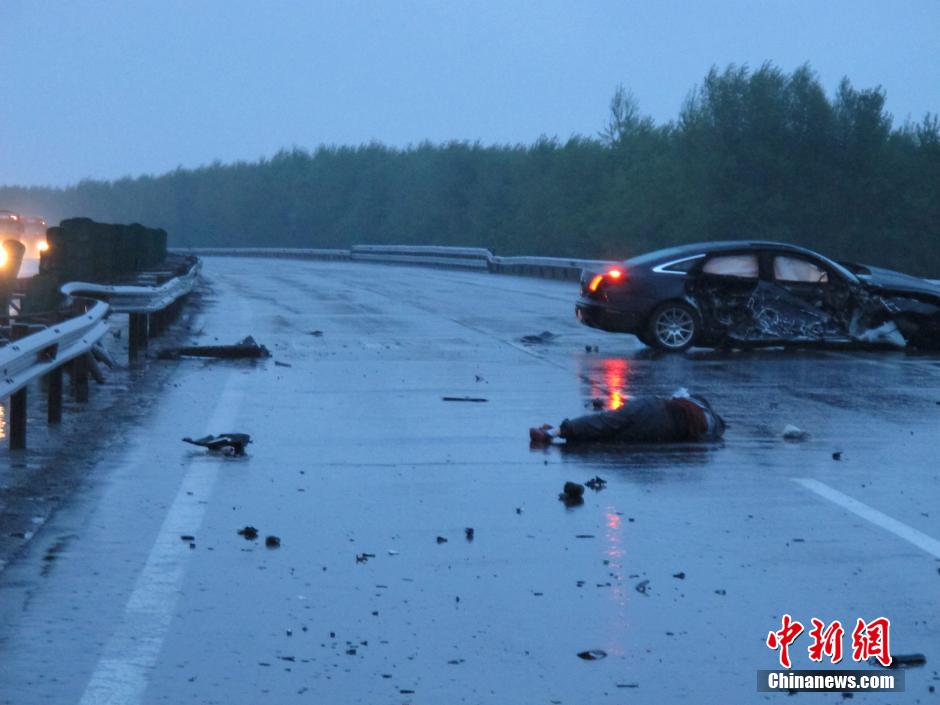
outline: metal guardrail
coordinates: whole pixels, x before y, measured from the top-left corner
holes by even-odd
[[[108,302],[114,312],[136,314],[149,314],[158,312],[166,308],[178,299],[188,294],[193,290],[201,268],[201,262],[197,260],[184,275],[175,277],[158,286],[122,285],[105,285],[83,282],[70,282],[61,287],[61,292],[70,297],[91,298]]]
[[[2,374],[0,381],[0,398],[7,398],[23,388],[29,383],[61,365],[91,351],[109,329],[106,319],[109,309],[108,303],[96,302],[86,313],[50,326],[40,331],[12,341],[0,348],[0,370]]]
[[[61,422],[63,366],[69,365],[78,400],[87,401],[88,380],[91,352],[109,329],[106,319],[110,308],[106,302],[95,302],[90,308],[72,318],[50,325],[44,329],[29,335],[27,325],[13,324],[11,330],[15,338],[0,349],[0,398],[9,398],[9,436],[11,449],[23,449],[26,445],[27,411],[27,390],[29,383],[41,377],[47,377],[48,406],[47,411],[49,424]]]
[[[171,248],[169,251],[180,254],[188,254],[200,256],[268,257],[272,258],[301,259],[349,260],[351,251],[347,249],[282,248],[247,247],[239,248],[220,248],[202,247],[200,248]]]
[[[610,261],[564,258],[540,257],[505,257],[493,255],[488,249],[438,246],[386,245],[355,245],[349,250],[289,248],[208,248],[174,249],[173,252],[211,256],[231,256],[368,261],[381,263],[463,268],[489,271],[494,273],[519,275],[558,279],[578,280],[583,269],[600,269],[612,265]]]

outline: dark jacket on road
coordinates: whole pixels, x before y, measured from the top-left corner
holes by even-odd
[[[701,397],[676,397],[669,399],[649,397],[629,399],[620,409],[564,420],[559,429],[559,436],[569,443],[655,443],[717,440],[723,435],[724,422]]]

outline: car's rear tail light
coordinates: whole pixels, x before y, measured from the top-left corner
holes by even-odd
[[[597,292],[601,285],[605,280],[610,284],[618,283],[625,279],[625,274],[623,270],[618,268],[613,268],[602,274],[595,275],[590,281],[588,285],[588,289],[591,294]]]

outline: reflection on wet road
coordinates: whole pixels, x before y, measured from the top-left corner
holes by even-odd
[[[89,472],[96,480],[72,495],[0,575],[0,703],[95,702],[147,703],[452,702],[489,703],[756,702],[755,671],[774,667],[775,656],[763,642],[785,611],[802,621],[889,617],[897,651],[926,653],[927,666],[907,672],[907,694],[865,694],[871,702],[927,702],[940,658],[940,627],[936,622],[940,562],[921,538],[940,540],[937,420],[940,415],[940,365],[935,357],[887,353],[776,351],[658,355],[627,336],[612,336],[580,326],[573,317],[574,285],[473,273],[334,263],[256,261],[218,258],[205,265],[213,290],[197,343],[233,342],[250,333],[273,352],[273,359],[254,364],[178,361],[146,419],[112,420],[100,439],[114,444]],[[679,386],[704,394],[730,425],[723,443],[620,449],[529,449],[527,428],[601,408],[617,408],[632,396],[673,393]],[[248,431],[255,441],[246,460],[212,458],[183,446],[178,438],[204,432]],[[583,482],[596,474],[608,481],[576,508],[557,501],[565,480]],[[780,438],[787,423],[810,432],[800,444]],[[840,696],[800,694],[801,702],[835,702]],[[608,654],[602,660],[586,661],[576,655],[595,648]],[[797,667],[809,667],[804,645],[792,652]],[[533,345],[519,340],[544,330],[555,334]],[[486,398],[486,403],[443,402],[444,396]],[[235,532],[256,526],[262,540],[247,540]],[[233,384],[241,391],[241,403],[226,401]],[[281,537],[279,549],[263,545],[268,534]],[[213,416],[233,427],[205,428]]]

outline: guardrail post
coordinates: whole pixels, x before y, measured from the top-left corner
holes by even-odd
[[[138,357],[140,349],[146,349],[147,345],[148,323],[146,314],[133,313],[129,315],[128,340],[128,353],[130,361],[135,361]]]
[[[80,403],[86,403],[89,399],[89,377],[86,360],[82,356],[74,359],[69,363],[71,375],[71,380],[73,392],[76,400]]]
[[[49,424],[56,424],[61,422],[62,416],[63,376],[62,367],[57,367],[47,374],[47,391],[48,395],[47,412],[47,420]]]
[[[27,406],[28,398],[27,387],[24,386],[10,397],[10,413],[9,434],[11,450],[26,449],[27,421]],[[13,324],[11,328],[11,339],[16,340],[28,335],[29,327],[21,324]]]

